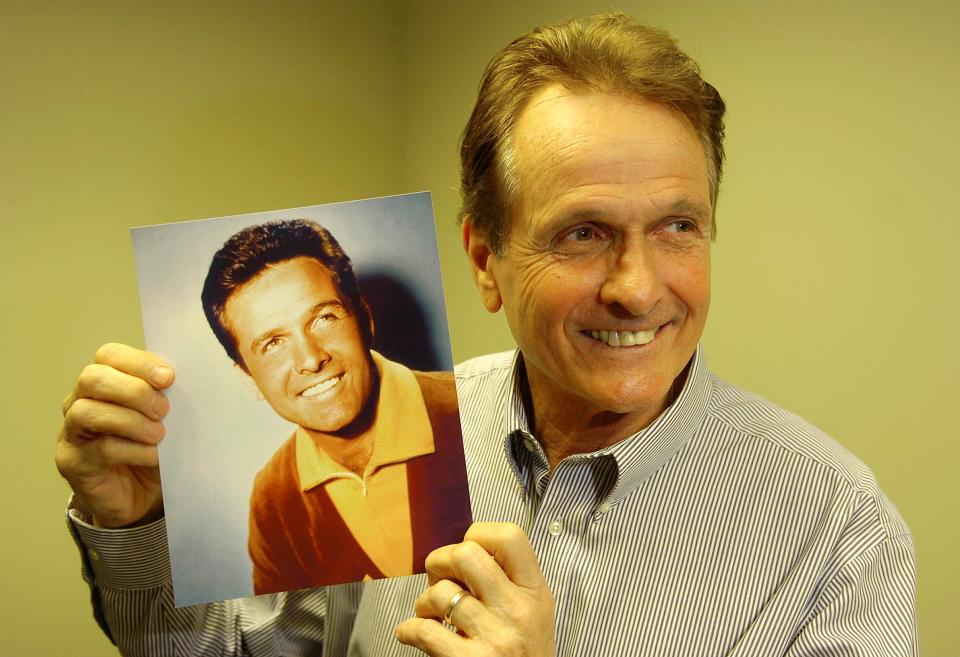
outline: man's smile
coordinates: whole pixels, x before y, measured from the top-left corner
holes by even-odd
[[[593,339],[601,342],[611,347],[619,347],[640,346],[645,345],[653,341],[657,333],[662,326],[658,326],[646,330],[634,331],[601,329],[583,330],[581,333]]]
[[[343,376],[342,374],[327,379],[311,386],[299,393],[301,397],[308,398],[318,397],[334,387],[342,380]]]

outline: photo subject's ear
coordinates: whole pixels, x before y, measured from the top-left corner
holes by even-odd
[[[235,373],[245,386],[258,401],[263,401],[264,397],[256,383],[250,375],[238,364],[234,363],[233,369]]]
[[[375,341],[375,324],[372,311],[365,298],[361,297],[361,302],[366,312],[368,322],[370,342],[371,344],[367,346],[371,348]]]
[[[470,262],[475,282],[480,292],[483,304],[488,311],[494,313],[502,307],[502,300],[493,271],[491,267],[492,259],[496,257],[491,248],[485,236],[473,226],[468,217],[463,223],[462,228],[463,245]]]

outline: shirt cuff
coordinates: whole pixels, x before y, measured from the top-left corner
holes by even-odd
[[[70,528],[85,558],[84,563],[98,586],[123,589],[142,589],[159,587],[171,581],[171,575],[165,523],[162,518],[150,524],[128,529],[99,528],[92,525],[90,514],[72,499],[67,510]]]

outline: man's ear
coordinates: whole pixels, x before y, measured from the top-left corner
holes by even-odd
[[[463,245],[471,266],[474,280],[480,292],[482,301],[488,311],[494,313],[502,307],[502,299],[492,266],[492,260],[496,257],[486,237],[474,227],[467,216],[462,225],[462,231]]]
[[[234,371],[245,386],[258,401],[263,401],[264,397],[253,378],[248,374],[246,370],[237,363],[234,363],[233,367]]]

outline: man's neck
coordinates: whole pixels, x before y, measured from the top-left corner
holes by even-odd
[[[662,405],[657,406],[653,411],[644,414],[632,413],[621,414],[607,411],[581,415],[575,418],[549,412],[546,408],[537,409],[534,404],[533,422],[534,432],[543,447],[551,472],[564,459],[572,455],[590,453],[610,446],[640,431],[650,425],[661,413],[666,406],[666,398]]]
[[[349,425],[338,431],[331,433],[325,433],[303,427],[319,449],[326,453],[330,458],[350,471],[362,477],[374,451],[375,441],[375,427],[380,400],[381,384],[381,375],[371,357],[369,363],[373,377],[373,383],[369,396],[360,412]]]
[[[318,432],[308,429],[304,429],[320,450],[324,452],[333,460],[348,470],[362,477],[373,453],[374,447],[374,434],[372,423],[366,430],[361,433],[346,437]]]
[[[628,413],[616,413],[595,408],[586,403],[578,404],[554,400],[545,395],[535,395],[525,372],[522,383],[523,401],[527,412],[531,429],[543,447],[551,472],[564,459],[572,455],[589,453],[606,448],[642,430],[654,422],[674,400],[686,379],[685,369],[664,396],[645,409],[638,409]]]

